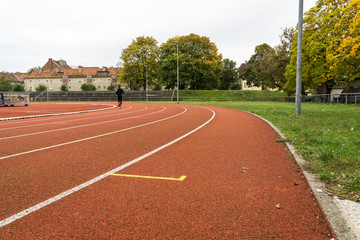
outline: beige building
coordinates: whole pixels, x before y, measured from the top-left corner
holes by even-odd
[[[28,75],[24,80],[25,86],[25,91],[36,91],[35,89],[41,84],[46,86],[49,91],[61,91],[61,86],[64,85],[67,87],[68,91],[81,91],[81,85],[85,83],[90,83],[94,85],[98,91],[107,91],[107,88],[111,85],[117,85],[117,75],[121,68],[93,67],[84,67],[80,66],[76,67],[71,67],[63,60],[56,61],[50,58],[46,64],[41,68]]]

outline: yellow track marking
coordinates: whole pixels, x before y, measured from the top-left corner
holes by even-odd
[[[146,176],[136,175],[120,174],[110,174],[114,176],[129,177],[137,178],[154,179],[164,180],[179,181],[184,181],[186,177],[187,176],[182,176],[179,178],[174,178],[162,177]]]

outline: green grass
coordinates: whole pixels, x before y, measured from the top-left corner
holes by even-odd
[[[328,190],[339,196],[360,202],[360,106],[348,105],[302,103],[302,114],[299,116],[295,116],[295,103],[271,102],[185,102],[188,104],[193,104],[224,107],[242,110],[254,113],[267,119],[279,128],[286,136],[286,140],[293,144],[301,155],[307,160],[306,168],[317,173],[321,180],[326,183]]]

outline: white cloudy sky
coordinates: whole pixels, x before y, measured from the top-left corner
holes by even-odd
[[[0,71],[14,72],[18,71],[25,72],[32,67],[43,66],[49,58],[66,60],[69,65],[96,66],[116,66],[122,51],[138,36],[153,36],[161,44],[171,37],[186,35],[192,33],[209,37],[211,41],[215,43],[223,57],[236,61],[238,65],[250,58],[256,45],[267,43],[273,46],[279,43],[279,38],[283,28],[296,26],[298,19],[299,0],[160,0],[0,0]],[[316,0],[304,0],[304,12],[316,4]]]

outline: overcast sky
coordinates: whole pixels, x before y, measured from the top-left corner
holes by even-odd
[[[277,45],[283,28],[296,26],[298,19],[299,0],[180,0],[176,1],[168,0],[18,0],[0,0],[0,71],[17,72],[25,72],[32,67],[43,66],[49,58],[66,60],[69,65],[80,65],[89,67],[100,66],[115,66],[118,62],[122,51],[138,36],[153,36],[161,44],[165,42],[171,37],[187,35],[193,33],[210,38],[217,46],[223,57],[236,61],[238,66],[253,55],[255,46],[263,43],[267,43],[272,46]],[[304,0],[304,13],[316,4],[316,0]]]

